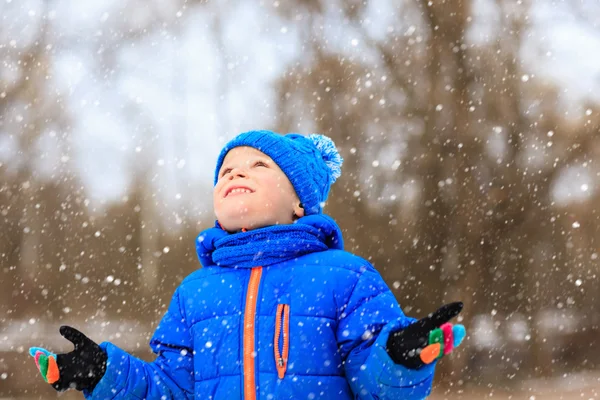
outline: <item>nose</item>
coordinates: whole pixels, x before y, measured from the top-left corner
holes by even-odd
[[[235,178],[243,178],[247,177],[247,173],[244,169],[237,167],[236,167],[230,172],[229,177],[230,181],[231,180]]]

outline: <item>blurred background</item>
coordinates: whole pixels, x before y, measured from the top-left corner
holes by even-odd
[[[0,399],[82,399],[80,392],[58,395],[42,381],[26,349],[39,345],[58,352],[70,350],[70,344],[57,333],[61,324],[75,325],[97,341],[109,340],[146,360],[153,360],[147,343],[180,281],[199,266],[193,245],[197,234],[214,223],[211,204],[212,176],[218,151],[234,134],[252,129],[325,134],[333,138],[345,160],[342,176],[333,187],[326,210],[344,230],[347,249],[369,259],[382,274],[407,314],[420,318],[447,301],[462,300],[466,307],[460,319],[470,333],[461,349],[439,364],[432,399],[596,399],[600,390],[600,267],[600,3],[596,0],[287,0],[246,1],[148,0],[72,1],[60,0],[0,0]]]

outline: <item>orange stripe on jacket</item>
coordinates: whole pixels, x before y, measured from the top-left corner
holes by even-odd
[[[256,400],[255,361],[255,325],[256,311],[258,292],[262,271],[262,267],[256,267],[251,270],[250,279],[248,284],[244,317],[243,340],[243,359],[244,381],[244,400]]]

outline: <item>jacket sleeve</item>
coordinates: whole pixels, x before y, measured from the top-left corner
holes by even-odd
[[[430,393],[434,375],[435,362],[416,370],[409,369],[392,361],[385,348],[390,333],[405,327],[416,320],[404,315],[395,298],[379,274],[373,267],[369,265],[359,277],[341,314],[337,330],[338,343],[348,381],[357,399],[363,400],[382,399],[425,399]]]
[[[176,291],[167,312],[157,328],[150,342],[151,349],[157,354],[157,358],[151,363],[139,359],[129,354],[111,343],[105,342],[100,345],[108,356],[106,372],[93,391],[84,391],[85,399],[96,400],[167,399],[188,400],[194,398],[193,353],[193,345],[191,335],[185,319],[185,314],[181,308],[178,291]]]

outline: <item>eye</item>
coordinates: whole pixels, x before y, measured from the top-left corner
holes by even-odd
[[[268,166],[265,162],[261,161],[257,161],[254,165],[255,167],[257,166],[268,167]]]
[[[220,176],[222,177],[228,173],[231,172],[232,169],[231,168],[227,168],[222,171]]]

